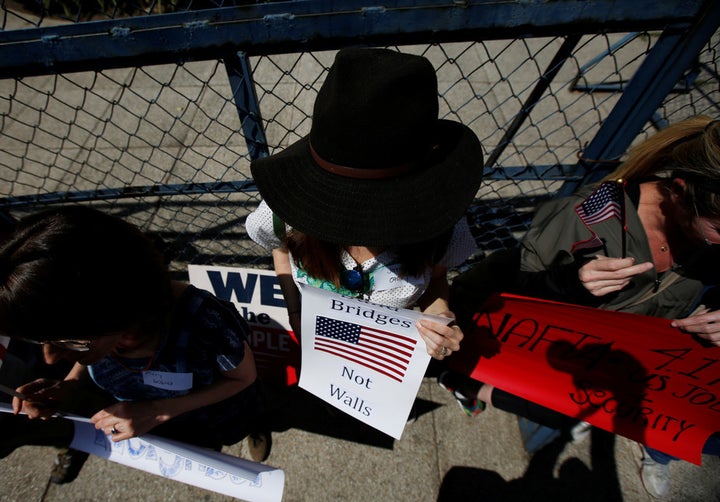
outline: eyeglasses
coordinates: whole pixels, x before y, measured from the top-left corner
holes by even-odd
[[[341,285],[348,290],[355,293],[362,293],[365,289],[365,279],[360,263],[354,269],[348,270],[344,270],[341,275]]]
[[[74,340],[68,339],[45,341],[40,341],[22,338],[17,338],[26,342],[37,345],[43,345],[47,344],[59,348],[71,351],[80,352],[84,352],[89,351],[93,342],[92,341]]]

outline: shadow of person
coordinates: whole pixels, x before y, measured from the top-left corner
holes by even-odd
[[[574,502],[581,499],[585,502],[605,502],[622,501],[622,497],[616,471],[614,456],[614,436],[602,430],[594,430],[592,434],[591,469],[575,456],[567,459],[558,467],[557,463],[560,455],[566,447],[569,437],[564,435],[543,447],[533,455],[522,477],[506,481],[497,472],[485,469],[457,466],[451,468],[444,477],[437,498],[437,502],[454,502],[458,500],[481,500],[485,502],[524,502],[530,500],[534,502]]]
[[[266,429],[276,433],[294,428],[325,436],[392,450],[394,446],[394,438],[351,416],[301,388],[278,385],[264,384],[265,399],[266,403],[262,419]],[[414,403],[408,418],[413,420],[438,408],[441,404],[418,398]]]
[[[580,348],[566,341],[555,341],[548,349],[546,355],[549,364],[553,369],[572,375],[575,390],[569,394],[569,398],[583,410],[576,418],[583,421],[594,416],[610,426],[614,432],[640,442],[644,442],[644,434],[647,423],[647,415],[651,412],[646,395],[649,388],[657,375],[651,374],[631,353],[613,348],[611,343],[584,344]]]

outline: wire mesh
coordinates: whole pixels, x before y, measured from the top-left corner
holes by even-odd
[[[0,80],[0,210],[13,220],[55,203],[88,203],[123,217],[163,240],[174,270],[182,275],[188,263],[269,266],[268,252],[248,240],[243,223],[260,199],[250,183],[250,157],[223,61],[217,60]],[[656,41],[657,33],[601,33],[581,36],[538,101],[528,101],[568,37],[545,37],[392,47],[397,50],[425,55],[437,69],[441,117],[465,123],[478,134],[484,149],[486,179],[468,213],[479,248],[476,258],[492,250],[513,246],[526,230],[536,204],[553,196],[566,180],[578,178],[577,161]],[[256,56],[250,62],[270,153],[276,152],[309,133],[314,99],[335,54],[330,51]],[[715,35],[639,137],[666,123],[700,113],[719,116],[718,39]],[[15,4],[16,9],[5,7],[2,28],[46,25],[51,7],[43,7],[38,16]],[[60,16],[75,20],[97,16],[87,4]],[[142,12],[165,11],[166,7],[155,3]],[[517,125],[510,139],[504,133]]]

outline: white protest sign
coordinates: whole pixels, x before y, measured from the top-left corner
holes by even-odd
[[[251,327],[249,342],[254,354],[259,374],[267,380],[278,381],[288,385],[297,384],[297,376],[300,359],[300,345],[289,324],[284,299],[275,272],[267,270],[235,267],[188,265],[190,283],[196,287],[210,292],[220,299],[232,302]]]
[[[252,502],[272,502],[281,500],[284,487],[284,472],[273,467],[253,462],[211,450],[151,435],[147,435],[113,443],[102,431],[96,430],[87,418],[70,415],[64,416],[73,421],[75,431],[71,447],[136,469],[225,495]],[[0,412],[12,413],[12,408],[8,404],[0,403]]]
[[[302,365],[299,386],[348,414],[397,439],[401,436],[430,359],[426,347],[415,326],[417,319],[428,318],[446,324],[450,322],[449,318],[426,315],[416,311],[381,306],[361,300],[344,297],[331,292],[304,285],[302,292]]]

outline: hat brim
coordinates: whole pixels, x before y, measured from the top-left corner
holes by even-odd
[[[437,131],[439,148],[416,168],[405,174],[393,178],[380,180],[352,179],[331,173],[321,168],[312,160],[307,136],[277,154],[251,162],[251,170],[263,198],[277,216],[295,229],[325,241],[345,245],[361,245],[371,247],[386,247],[412,244],[435,238],[455,225],[474,198],[481,183],[483,171],[483,158],[481,145],[475,134],[465,125],[453,121],[439,120]]]

